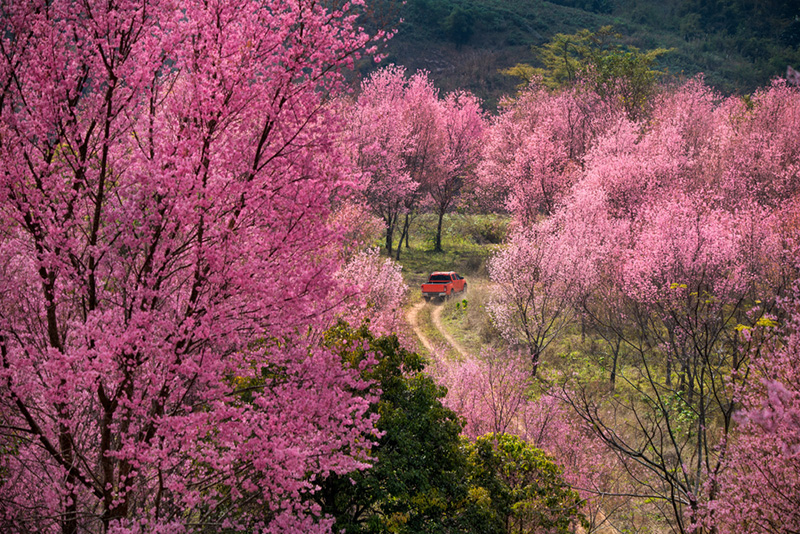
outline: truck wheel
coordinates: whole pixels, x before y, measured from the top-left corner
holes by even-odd
[[[464,294],[468,293],[467,292],[467,290],[468,286],[466,282],[465,283],[463,287],[462,292]]]

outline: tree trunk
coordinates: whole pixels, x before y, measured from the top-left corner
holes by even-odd
[[[581,343],[585,343],[586,333],[586,324],[585,317],[582,313],[581,316]]]
[[[61,521],[61,532],[64,534],[76,534],[78,531],[78,509],[77,507],[78,495],[75,489],[78,484],[77,477],[74,475],[76,470],[73,445],[74,441],[70,430],[66,423],[58,422],[59,434],[59,452],[64,462],[65,466],[69,466],[66,473],[66,482],[69,489],[64,498],[64,511]],[[61,402],[57,404],[58,413],[66,417],[69,415],[69,407]]]
[[[408,244],[409,222],[409,215],[410,214],[406,213],[405,221],[403,225],[401,235],[396,251],[396,261],[400,261],[400,253],[402,246],[404,240],[405,240],[407,249],[409,248]]]
[[[620,349],[621,341],[620,339],[617,339],[616,344],[612,349],[613,356],[611,373],[610,374],[610,380],[612,388],[615,387],[615,384],[617,372],[618,358]]]
[[[533,344],[530,345],[530,352],[532,367],[532,376],[535,378],[537,375],[537,370],[540,356],[540,352],[538,349],[538,347]]]
[[[444,210],[440,210],[438,213],[438,221],[436,237],[435,244],[434,252],[441,252],[443,251],[441,243],[441,235]]]
[[[618,357],[616,351],[613,356],[612,367],[612,369],[610,375],[610,382],[613,388],[615,387],[616,373],[617,363],[617,359]]]
[[[410,249],[409,240],[410,229],[411,215],[408,211],[406,214],[404,226],[405,244],[405,249]]]
[[[393,235],[394,225],[389,223],[386,230],[386,241],[385,245],[388,253],[388,256],[391,257],[393,253]]]
[[[665,384],[668,388],[672,386],[671,376],[672,370],[672,359],[671,355],[667,355],[666,362],[666,369]]]

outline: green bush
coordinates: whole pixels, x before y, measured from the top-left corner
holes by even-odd
[[[572,522],[583,518],[579,513],[580,496],[568,487],[562,476],[561,470],[546,453],[514,436],[506,434],[488,434],[479,438],[467,447],[472,492],[487,495],[495,525],[495,531],[529,533],[541,532],[568,533]]]

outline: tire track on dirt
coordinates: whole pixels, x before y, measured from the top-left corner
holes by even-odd
[[[421,301],[416,304],[407,310],[406,315],[406,319],[413,331],[424,347],[431,355],[434,351],[434,347],[433,344],[422,331],[422,330],[419,324],[418,314],[426,305],[426,301]]]
[[[431,314],[432,323],[438,332],[445,340],[452,350],[459,354],[461,359],[466,359],[470,357],[470,353],[447,331],[442,320],[443,306],[420,301],[406,311],[406,319],[413,331],[427,351],[432,354],[435,350],[434,342],[425,335],[420,325],[418,314],[428,305],[433,306],[433,310]]]
[[[448,332],[444,326],[442,319],[443,305],[440,305],[435,307],[432,313],[432,321],[436,329],[444,338],[447,342],[459,355],[461,359],[467,359],[471,356],[468,351]]]

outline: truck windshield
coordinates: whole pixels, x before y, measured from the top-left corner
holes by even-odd
[[[430,282],[447,282],[451,281],[450,275],[440,274],[438,275],[431,275],[429,281]]]

